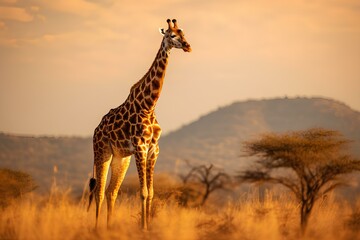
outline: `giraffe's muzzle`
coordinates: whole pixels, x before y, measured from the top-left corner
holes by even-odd
[[[184,52],[191,52],[192,50],[190,44],[189,44],[186,42],[185,41],[182,45],[184,46],[182,48]]]

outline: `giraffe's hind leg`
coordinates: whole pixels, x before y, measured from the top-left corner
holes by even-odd
[[[109,153],[97,158],[94,159],[98,160],[94,162],[96,162],[96,187],[95,191],[96,209],[96,221],[95,228],[97,228],[98,223],[98,219],[100,212],[102,203],[104,199],[106,182],[110,164],[112,160],[113,155]]]
[[[114,157],[112,161],[110,166],[111,168],[111,177],[109,185],[106,191],[107,205],[108,209],[107,218],[107,223],[109,228],[111,222],[111,218],[113,211],[114,206],[118,193],[119,190],[129,166],[131,156],[130,156],[122,158],[120,157]]]

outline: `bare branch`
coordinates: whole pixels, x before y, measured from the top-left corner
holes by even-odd
[[[203,198],[202,196],[201,206],[205,203],[210,194],[216,190],[221,189],[227,189],[227,186],[231,180],[230,176],[221,170],[216,168],[213,164],[208,165],[204,165],[192,166],[192,167],[188,174],[181,176],[184,184],[191,182],[197,183],[202,185],[204,189]]]

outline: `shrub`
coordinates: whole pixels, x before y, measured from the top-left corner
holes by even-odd
[[[0,171],[0,193],[1,191],[0,206],[2,207],[7,206],[12,199],[20,198],[25,194],[33,191],[36,187],[35,183],[33,179],[29,174],[19,171],[8,169],[4,169],[3,167]]]

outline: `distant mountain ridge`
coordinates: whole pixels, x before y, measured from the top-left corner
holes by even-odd
[[[184,159],[201,163],[212,163],[232,174],[248,164],[246,158],[242,158],[241,144],[244,140],[248,140],[266,132],[280,132],[304,129],[315,127],[322,127],[337,130],[353,141],[352,151],[360,157],[360,113],[352,109],[343,103],[331,99],[321,98],[276,98],[278,99],[252,100],[238,102],[222,107],[201,117],[197,120],[161,138],[160,143],[161,153],[156,167],[157,171],[176,173],[184,169]],[[58,166],[59,172],[55,174],[59,182],[65,183],[72,186],[76,190],[81,190],[84,186],[89,174],[92,170],[93,159],[92,146],[92,138],[70,137],[26,137],[0,133],[0,167],[14,168],[26,171],[33,175],[41,188],[48,188],[51,184],[54,175],[53,170],[54,165]],[[135,164],[131,163],[131,171],[135,171]]]
[[[354,141],[352,145],[352,151],[360,157],[360,113],[354,110],[342,103],[334,100],[322,98],[278,98],[280,99],[258,100],[252,100],[241,102],[237,102],[218,109],[208,114],[172,133],[161,139],[161,152],[160,161],[168,161],[172,163],[186,159],[216,164],[228,171],[238,171],[243,164],[240,156],[241,154],[241,142],[255,137],[262,133],[269,132],[283,132],[318,127],[328,128],[340,131],[348,138]]]

